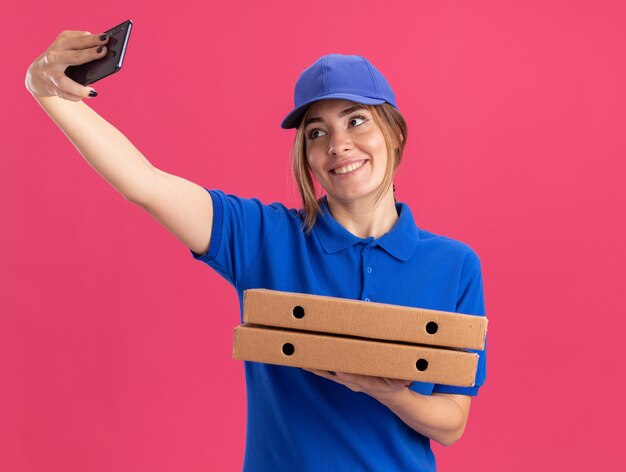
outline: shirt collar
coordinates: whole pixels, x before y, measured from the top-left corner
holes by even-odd
[[[419,240],[419,231],[415,224],[412,214],[407,204],[399,202],[395,204],[399,217],[392,229],[376,240],[372,237],[362,239],[351,233],[335,220],[328,209],[327,197],[323,196],[319,201],[322,212],[318,216],[314,226],[314,230],[326,253],[335,253],[341,251],[358,243],[364,243],[372,246],[379,245],[394,257],[404,261],[408,260],[413,253]]]

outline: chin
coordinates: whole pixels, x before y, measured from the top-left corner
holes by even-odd
[[[343,202],[352,202],[369,198],[374,198],[377,189],[375,189],[371,191],[347,192],[327,192],[328,197],[332,198],[335,200]]]

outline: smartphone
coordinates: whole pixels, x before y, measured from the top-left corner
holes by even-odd
[[[105,56],[81,65],[73,65],[66,68],[65,74],[73,80],[85,86],[92,84],[120,70],[121,69],[128,43],[132,26],[132,21],[128,20],[105,32],[109,34],[110,38],[106,45],[107,51]]]

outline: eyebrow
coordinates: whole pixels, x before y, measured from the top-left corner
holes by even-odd
[[[366,109],[366,107],[362,105],[356,105],[345,109],[339,113],[338,117],[341,118],[349,114],[358,110]],[[324,120],[320,117],[311,117],[306,120],[304,125],[305,127],[309,125],[310,123],[319,122],[323,122]]]

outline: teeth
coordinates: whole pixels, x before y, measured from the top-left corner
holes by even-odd
[[[339,175],[347,173],[352,171],[360,167],[364,164],[364,160],[360,162],[354,163],[345,167],[338,169],[334,169],[334,173]]]

